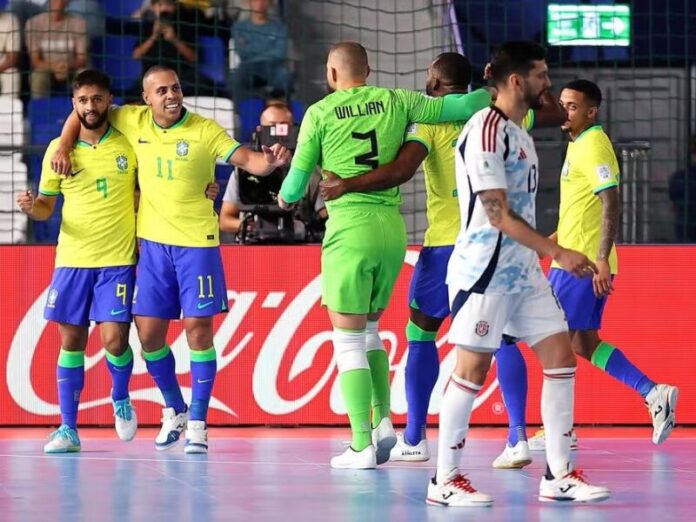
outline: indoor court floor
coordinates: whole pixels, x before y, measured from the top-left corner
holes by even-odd
[[[592,482],[611,487],[613,498],[599,504],[551,505],[537,501],[538,482],[544,469],[543,453],[534,453],[534,462],[522,471],[495,470],[489,465],[502,448],[506,430],[494,428],[473,428],[463,459],[475,487],[495,497],[491,508],[445,508],[424,504],[427,482],[434,472],[436,457],[425,463],[391,463],[370,471],[333,470],[328,466],[329,457],[344,450],[348,428],[212,428],[209,455],[184,455],[182,444],[165,453],[154,450],[155,428],[141,429],[132,443],[119,442],[111,429],[81,428],[82,453],[48,456],[41,452],[48,428],[0,428],[0,522],[56,521],[239,521],[331,522],[471,520],[593,522],[691,521],[696,519],[696,428],[677,428],[670,439],[658,448],[650,442],[650,428],[579,428],[580,448],[573,456]],[[436,448],[436,429],[430,430],[431,451]]]

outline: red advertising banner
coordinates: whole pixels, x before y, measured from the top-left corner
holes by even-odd
[[[210,420],[211,424],[338,424],[347,422],[332,358],[331,326],[320,304],[320,249],[316,246],[276,247],[254,246],[223,246],[230,312],[215,319],[219,371],[211,403]],[[681,392],[677,422],[696,424],[696,350],[693,345],[696,338],[696,247],[658,246],[620,247],[620,273],[615,282],[616,289],[607,306],[602,334],[607,341],[620,347],[629,358],[655,381],[678,385]],[[0,246],[0,425],[58,424],[59,420],[54,367],[60,345],[57,327],[43,320],[43,310],[53,269],[54,248],[41,246]],[[577,424],[649,424],[649,417],[640,396],[582,360],[577,379],[576,420]],[[408,285],[418,253],[417,247],[410,249],[391,304],[379,325],[390,357],[392,372],[392,407],[396,422],[404,422],[406,409],[404,378],[407,348],[404,332],[407,316]],[[86,359],[86,381],[79,420],[80,424],[112,424],[109,376],[96,330],[91,331]],[[145,368],[134,327],[130,339],[136,355],[131,390],[141,424],[159,424],[161,397]],[[507,418],[493,370],[477,401],[473,424],[506,424]],[[431,421],[436,423],[442,392],[454,364],[455,351],[447,341],[447,324],[438,337],[442,371],[430,405]],[[177,360],[177,372],[186,398],[190,398],[189,356],[181,323],[172,322],[169,341]],[[530,375],[528,422],[540,423],[541,370],[532,352],[524,347]]]

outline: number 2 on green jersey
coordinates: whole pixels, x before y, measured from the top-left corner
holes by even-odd
[[[369,140],[370,144],[370,148],[369,152],[359,155],[355,157],[355,164],[367,166],[371,169],[375,169],[379,167],[378,156],[378,146],[376,132],[374,129],[364,133],[356,132],[352,132],[352,138],[359,140]]]

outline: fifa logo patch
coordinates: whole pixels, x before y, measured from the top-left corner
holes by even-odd
[[[47,306],[52,308],[55,307],[55,304],[57,300],[58,294],[58,290],[54,288],[52,288],[49,293],[48,296],[48,301]]]
[[[475,328],[475,332],[478,336],[483,337],[487,335],[489,331],[489,323],[485,321],[480,321],[476,323]]]
[[[176,145],[176,154],[179,156],[185,156],[188,154],[189,150],[189,144],[187,141],[183,140],[179,140]]]
[[[116,157],[116,164],[118,171],[122,174],[127,172],[128,168],[128,160],[127,156],[121,154]]]

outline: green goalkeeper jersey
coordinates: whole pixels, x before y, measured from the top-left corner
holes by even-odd
[[[409,123],[435,123],[444,121],[467,120],[476,112],[488,106],[491,100],[489,94],[483,90],[463,95],[453,95],[443,98],[433,98],[414,91],[367,86],[361,86],[335,92],[309,107],[302,121],[297,147],[289,173],[281,189],[281,195],[286,202],[295,202],[301,198],[312,172],[317,165],[342,177],[353,177],[370,171],[395,159],[403,142],[404,132]],[[397,206],[402,202],[398,187],[379,191],[350,193],[327,203],[328,210],[334,207],[359,203]]]

